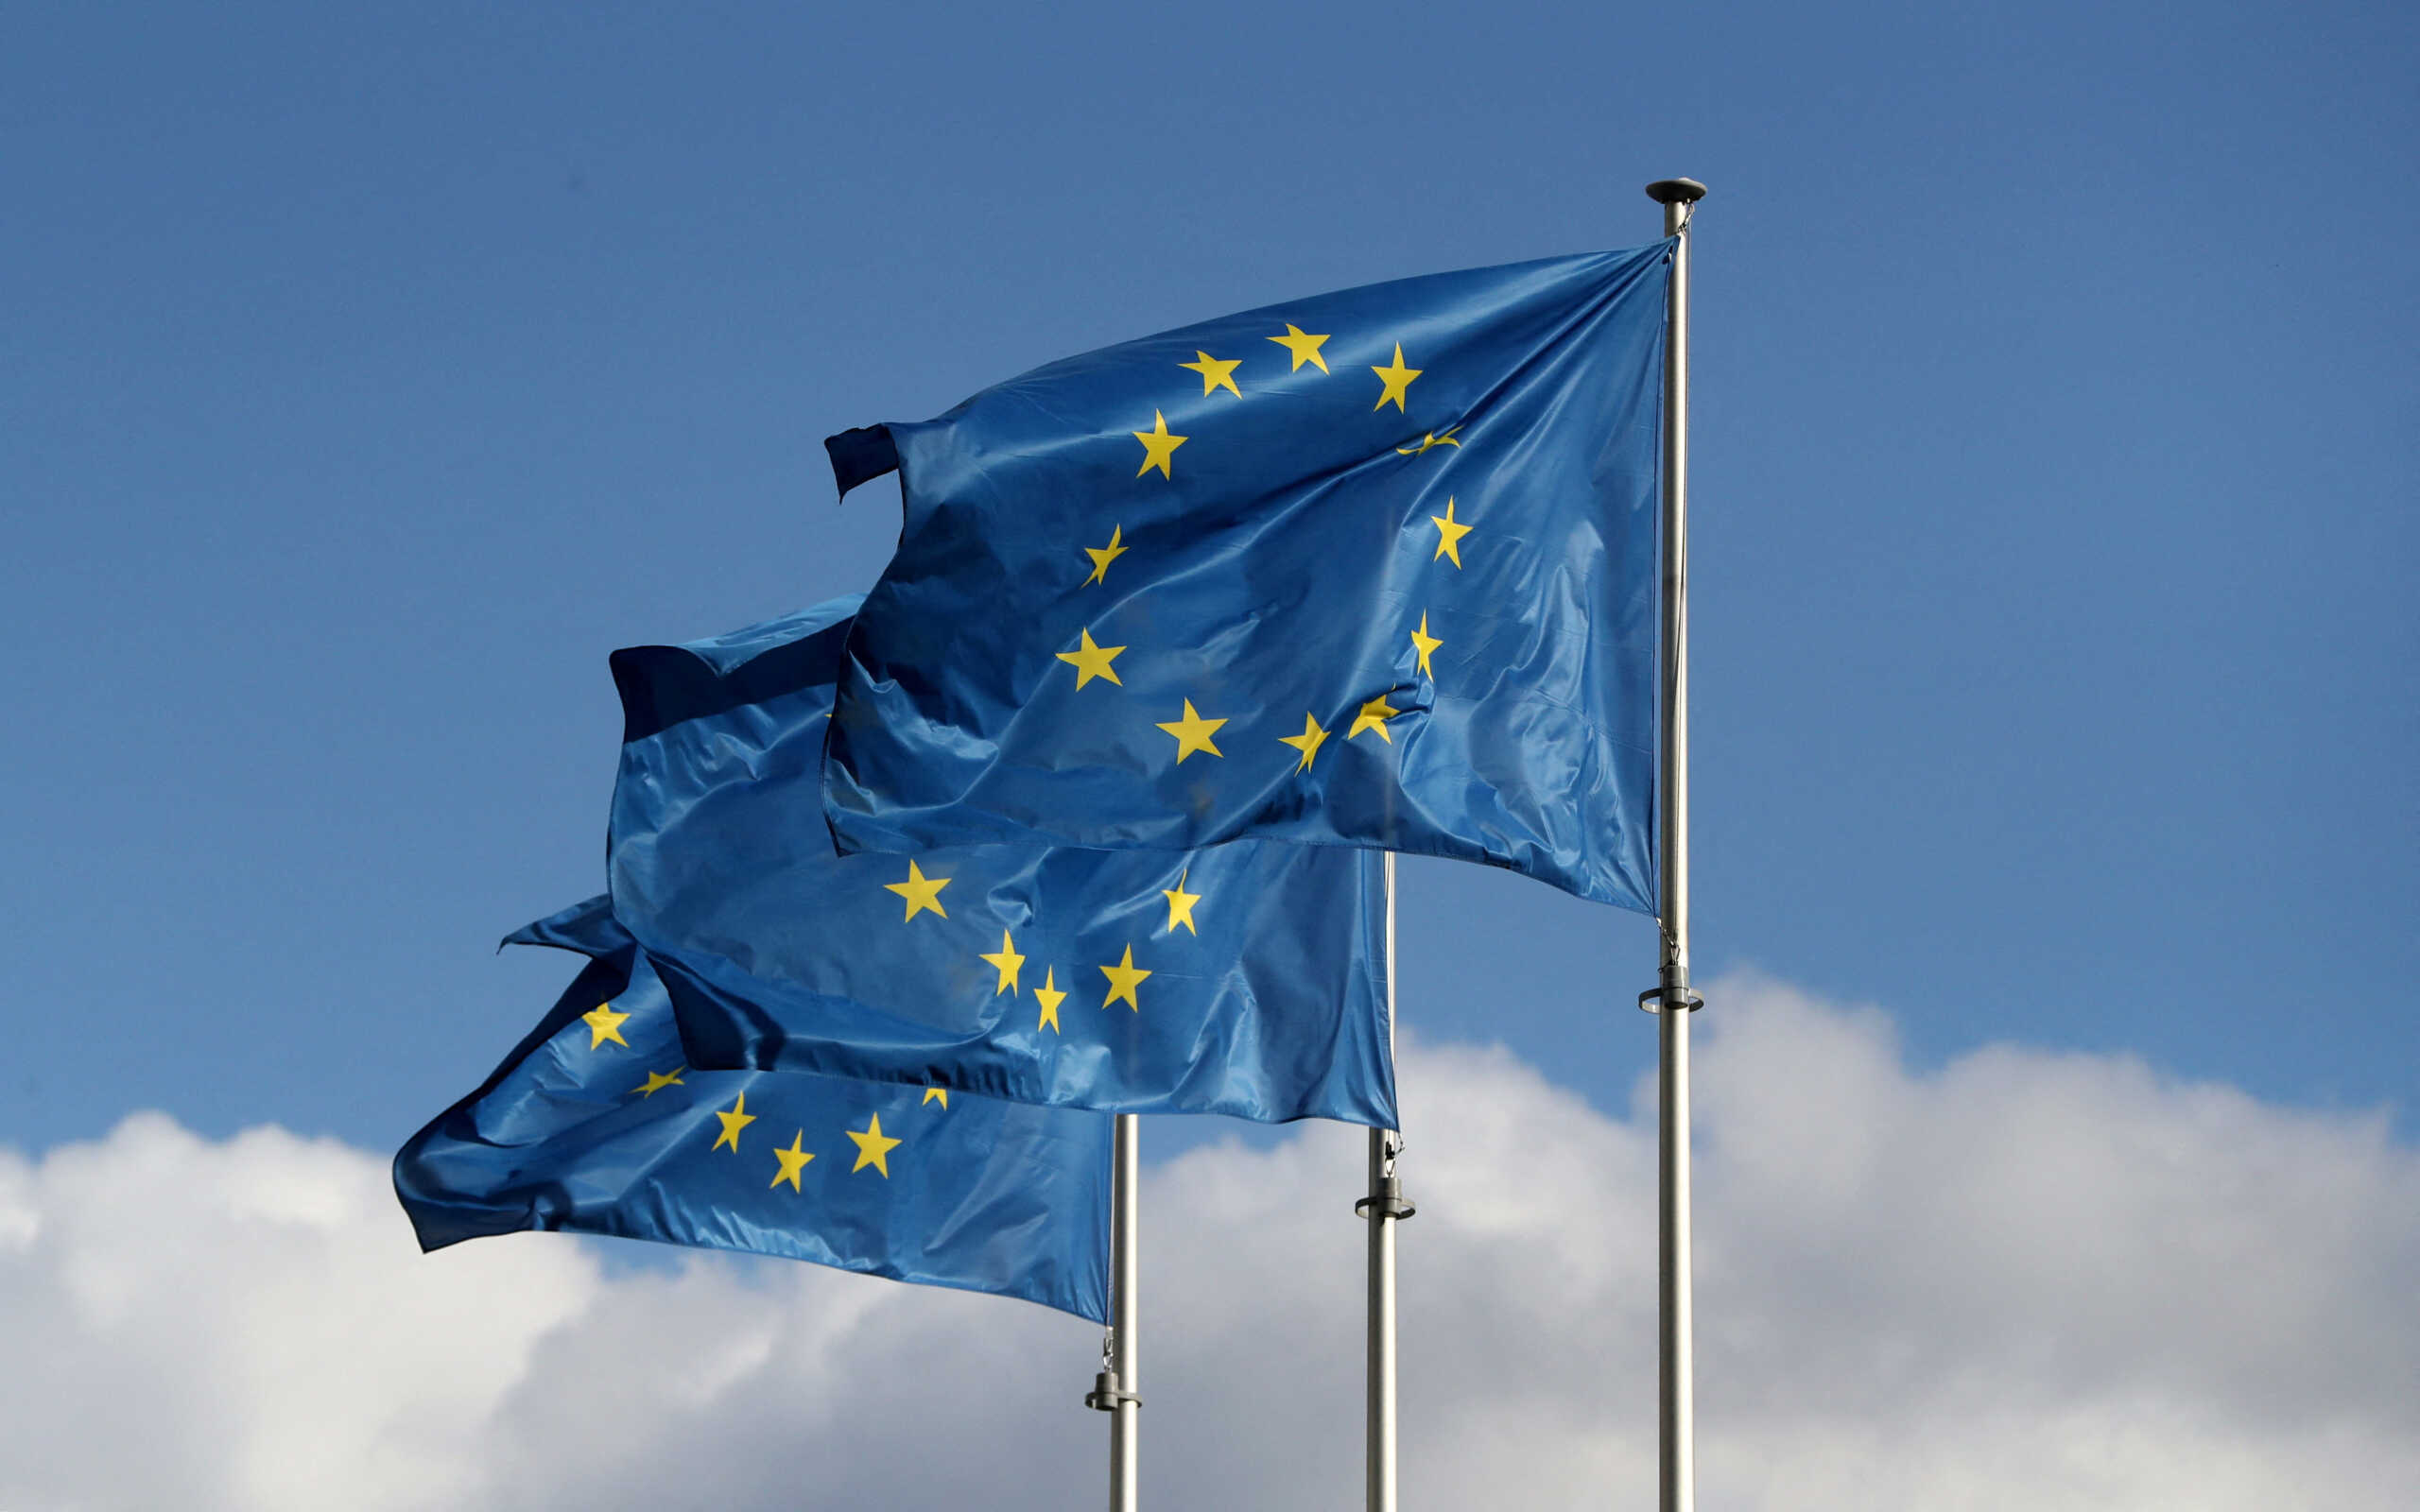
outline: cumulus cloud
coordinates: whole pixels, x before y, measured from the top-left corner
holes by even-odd
[[[1766,980],[1734,979],[1702,1021],[1698,1073],[1701,1494],[1709,1507],[2405,1507],[2420,1503],[2420,1159],[2378,1119],[2289,1110],[2115,1057],[1994,1047],[1920,1074],[1904,1064],[1884,1014],[1825,1005]],[[633,1266],[631,1248],[528,1234],[419,1256],[387,1189],[384,1155],[262,1128],[216,1143],[145,1113],[95,1143],[0,1159],[0,1509],[69,1509],[978,1506],[1049,1509],[1098,1500],[1105,1424],[1076,1404],[1096,1366],[1097,1330],[1028,1305],[716,1255]],[[1402,1074],[1418,1119],[1405,1169],[1422,1211],[1402,1236],[1405,1503],[1411,1506],[1565,1506],[1645,1500],[1653,1486],[1653,1089],[1610,1118],[1499,1049],[1411,1044]],[[1206,1145],[1150,1172],[1146,1189],[1146,1494],[1155,1507],[1309,1509],[1356,1504],[1359,1493],[1360,1228],[1348,1215],[1363,1160],[1358,1131],[1308,1125],[1266,1147]]]

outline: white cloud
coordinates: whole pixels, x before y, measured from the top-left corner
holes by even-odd
[[[1698,1054],[1701,1491],[1707,1507],[2398,1507],[2420,1503],[2420,1155],[2393,1143],[2384,1121],[2283,1110],[2222,1087],[2178,1085],[2128,1059],[1991,1048],[1920,1075],[1902,1064],[1882,1014],[1826,1007],[1772,983],[1741,978],[1710,994]],[[216,1144],[146,1113],[98,1142],[0,1161],[0,1512],[87,1509],[968,1506],[1052,1509],[1098,1498],[1104,1421],[1076,1406],[1094,1367],[1097,1330],[1024,1304],[708,1255],[646,1267],[561,1236],[510,1236],[420,1257],[387,1188],[385,1156],[261,1128]],[[1411,1045],[1403,1074],[1417,1122],[1406,1171],[1423,1212],[1403,1234],[1406,1505],[1560,1506],[1646,1500],[1654,1480],[1652,1090],[1611,1120],[1499,1050]],[[1359,1134],[1311,1125],[1264,1150],[1206,1146],[1151,1173],[1146,1194],[1146,1491],[1157,1508],[1335,1508],[1359,1496]]]

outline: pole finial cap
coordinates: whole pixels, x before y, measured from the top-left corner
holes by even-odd
[[[1651,199],[1663,204],[1692,204],[1703,198],[1708,192],[1705,184],[1687,178],[1675,178],[1655,181],[1646,186],[1645,192]]]

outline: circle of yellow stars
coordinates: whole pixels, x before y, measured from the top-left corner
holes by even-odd
[[[1175,741],[1174,765],[1198,755],[1225,759],[1216,736],[1231,716],[1204,714],[1188,696],[1178,718],[1152,723]],[[1074,669],[1079,692],[1098,680],[1123,688],[1115,662],[1130,646],[1100,644],[1086,625],[1074,647],[1054,652],[1056,659]],[[1177,450],[1192,438],[1171,431],[1164,409],[1153,409],[1151,428],[1130,433],[1144,451],[1135,476],[1157,472],[1164,481],[1173,481]],[[1400,342],[1392,342],[1388,363],[1367,366],[1380,385],[1373,411],[1392,405],[1408,417],[1411,387],[1426,370],[1409,365]],[[1194,348],[1194,360],[1176,364],[1200,378],[1203,401],[1220,394],[1244,398],[1236,376],[1244,359]],[[1322,348],[1333,336],[1286,322],[1284,334],[1265,337],[1287,352],[1289,375],[1308,366],[1324,375],[1332,372]],[[1462,546],[1474,525],[1459,517],[1459,501],[1449,496],[1443,513],[1427,516],[1436,532],[1432,558],[1463,570]],[[1391,703],[1392,690],[1355,707],[1345,730],[1345,740],[1374,733],[1381,745],[1394,744],[1388,722],[1409,711]],[[1302,732],[1274,737],[1296,752],[1295,771],[1309,774],[1331,730],[1315,711],[1305,711]],[[1434,656],[1446,643],[1432,627],[1426,608],[1409,636],[1418,678],[1434,682]],[[1080,548],[1092,565],[1083,586],[1106,585],[1112,563],[1132,549],[1123,541],[1122,524],[1114,523],[1106,544]],[[1461,448],[1458,424],[1424,434],[1416,443],[1392,449],[1402,455],[1417,456],[1441,448]],[[1054,1004],[1046,1005],[1039,1027],[1058,1028]],[[894,885],[908,901],[909,918],[919,909],[919,896]],[[1045,990],[1055,991],[1055,977],[1046,973]],[[942,913],[937,901],[923,905]]]
[[[906,1140],[884,1132],[879,1113],[869,1111],[864,1130],[843,1127],[841,1132],[856,1148],[851,1174],[872,1169],[884,1179],[890,1178],[889,1158]],[[741,1153],[743,1133],[763,1115],[750,1112],[745,1090],[737,1092],[730,1108],[710,1108],[717,1129],[709,1150]],[[819,1153],[804,1146],[804,1128],[795,1127],[790,1144],[771,1150],[777,1167],[769,1186],[803,1193],[802,1175]],[[596,1053],[610,1043],[630,1050],[630,1042],[619,1031],[632,1014],[614,1008],[610,1001],[580,1016],[579,1022],[590,1030],[589,1049]],[[683,1064],[666,1071],[645,1071],[643,1082],[626,1093],[646,1100],[672,1087],[686,1088],[689,1068]],[[920,1107],[938,1105],[946,1113],[949,1104],[948,1088],[924,1088]],[[1016,965],[1021,963],[1004,931],[1002,958],[1004,977],[1012,984]],[[925,879],[918,875],[915,885],[936,892],[948,879]]]
[[[1003,927],[997,950],[977,952],[976,957],[991,970],[991,996],[1020,996],[1027,989],[1022,972],[1031,957],[1017,945],[1014,928]],[[906,901],[901,924],[910,924],[921,912],[930,912],[945,917],[938,898],[954,878],[925,873],[920,862],[909,859],[908,879],[880,885]],[[1104,1008],[1122,1004],[1140,1014],[1142,984],[1154,974],[1155,968],[1136,965],[1132,944],[1128,943],[1117,962],[1098,964],[1105,979]],[[1201,936],[1196,910],[1205,895],[1188,887],[1189,864],[1181,865],[1174,885],[1159,890],[1167,909],[1163,936],[1182,931],[1197,939]],[[1057,986],[1055,963],[1046,963],[1044,983],[1031,988],[1037,1010],[1035,1032],[1065,1033],[1061,1008],[1069,993]],[[1222,721],[1203,721],[1188,707],[1188,716],[1201,726],[1200,737],[1212,755],[1219,754],[1207,737]],[[946,1090],[933,1089],[926,1099],[946,1102]]]

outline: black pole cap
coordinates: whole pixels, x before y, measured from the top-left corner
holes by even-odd
[[[1651,199],[1663,204],[1692,204],[1701,199],[1707,194],[1707,187],[1701,182],[1688,178],[1675,178],[1655,181],[1646,186],[1645,192]]]

